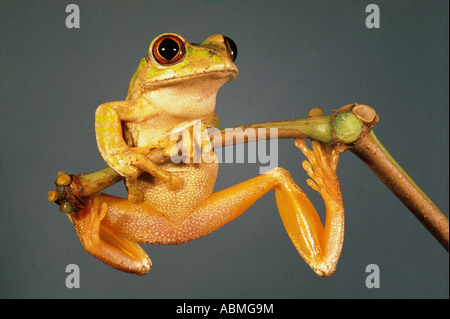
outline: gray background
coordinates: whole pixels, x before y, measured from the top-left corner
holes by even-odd
[[[153,270],[143,277],[117,272],[85,253],[70,223],[46,197],[59,169],[69,173],[92,172],[105,167],[96,147],[94,132],[94,111],[99,104],[124,98],[130,77],[154,38],[164,32],[176,32],[193,42],[201,42],[212,33],[225,33],[238,44],[239,77],[219,92],[217,110],[223,127],[263,121],[306,117],[309,108],[319,106],[327,113],[343,105],[356,102],[373,106],[382,118],[375,131],[380,139],[412,177],[443,211],[448,214],[448,144],[448,1],[376,1],[381,11],[381,29],[366,29],[365,24],[367,1],[77,1],[81,11],[81,29],[67,29],[65,8],[71,1],[9,1],[1,0],[1,70],[0,293],[1,298],[75,298],[79,297],[170,298],[449,298],[449,273],[448,254],[381,182],[351,153],[343,153],[338,170],[346,211],[346,232],[343,251],[335,275],[324,279],[315,275],[297,253],[286,234],[279,217],[273,194],[267,195],[236,220],[207,237],[179,246],[143,245],[153,262]],[[308,189],[300,164],[304,158],[289,140],[279,143],[279,165],[289,169],[301,188]],[[221,189],[258,174],[258,164],[222,164],[216,189]],[[65,266],[76,263],[81,269],[81,289],[66,289]],[[373,263],[381,267],[380,289],[365,288],[366,266]],[[113,188],[111,192],[124,195],[121,185]],[[308,190],[314,200],[320,199]]]

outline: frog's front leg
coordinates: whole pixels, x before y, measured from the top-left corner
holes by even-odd
[[[142,194],[137,187],[137,179],[142,172],[147,172],[165,182],[169,189],[174,189],[179,186],[180,182],[178,177],[163,170],[158,165],[154,163],[144,154],[128,146],[123,139],[122,128],[122,120],[135,120],[132,114],[128,114],[120,109],[130,109],[129,104],[133,103],[133,100],[113,102],[100,105],[96,110],[95,121],[95,125],[97,142],[101,155],[109,166],[114,169],[117,173],[126,178],[126,184],[129,194],[129,199],[137,202],[142,200]],[[141,117],[143,112],[137,112]],[[147,117],[153,114],[146,114]]]

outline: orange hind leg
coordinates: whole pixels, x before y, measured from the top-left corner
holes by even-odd
[[[301,255],[314,271],[321,276],[327,276],[333,274],[342,247],[344,228],[343,208],[339,185],[335,171],[339,154],[316,141],[312,141],[312,150],[308,149],[303,140],[296,140],[296,144],[308,158],[309,162],[304,161],[303,166],[313,180],[308,180],[308,184],[322,195],[326,205],[327,216],[325,226],[321,222],[314,207],[303,191],[295,184],[288,171],[281,168],[275,168],[263,174],[213,194],[191,212],[182,224],[173,224],[161,213],[145,203],[132,203],[128,200],[107,195],[100,195],[91,199],[83,210],[71,215],[71,219],[83,245],[87,251],[107,264],[119,270],[139,274],[145,274],[150,270],[151,264],[150,259],[137,242],[169,244],[180,244],[207,235],[239,216],[258,199],[269,191],[274,190],[279,211],[284,225],[294,245]]]

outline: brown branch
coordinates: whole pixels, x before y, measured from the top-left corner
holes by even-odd
[[[449,220],[419,188],[389,154],[387,151],[376,138],[372,132],[349,150],[351,151],[367,164],[368,166],[383,182],[402,202],[417,218],[448,252],[449,250]]]
[[[389,154],[373,134],[372,128],[378,121],[378,116],[372,108],[364,105],[350,104],[339,109],[327,116],[315,116],[307,119],[260,123],[242,126],[231,135],[227,135],[226,131],[216,132],[212,139],[212,146],[216,148],[234,144],[273,138],[268,130],[256,135],[246,135],[245,128],[278,128],[277,138],[307,138],[316,139],[331,145],[341,152],[350,150],[368,165],[374,173],[378,176],[444,247],[448,252],[449,248],[449,223],[448,219],[417,186]],[[94,194],[120,181],[122,178],[110,168],[105,169],[88,175],[78,176],[61,174],[55,183],[57,186],[56,190],[49,192],[49,200],[60,205],[60,210],[67,213],[80,208],[85,200]],[[165,156],[162,150],[156,148],[146,155],[154,162],[159,164],[171,161],[169,157]],[[354,116],[348,121],[345,117],[349,114]],[[339,129],[338,118],[344,123]],[[355,124],[356,129],[347,129]]]

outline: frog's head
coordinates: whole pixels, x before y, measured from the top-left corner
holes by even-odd
[[[149,55],[141,60],[139,66],[130,82],[128,94],[128,98],[136,97],[147,92],[153,92],[158,89],[171,88],[182,90],[188,86],[194,91],[197,84],[204,83],[198,88],[205,93],[205,83],[207,83],[211,89],[211,93],[216,92],[224,84],[234,79],[238,75],[238,70],[234,63],[237,55],[237,48],[234,42],[228,37],[218,34],[211,35],[201,44],[188,43],[184,38],[177,34],[171,33],[165,33],[153,40],[149,48]]]

